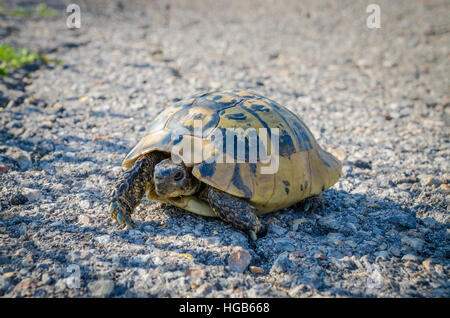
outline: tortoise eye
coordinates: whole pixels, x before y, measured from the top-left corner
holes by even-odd
[[[175,173],[174,178],[175,181],[179,181],[183,178],[184,174],[180,171],[179,171]]]

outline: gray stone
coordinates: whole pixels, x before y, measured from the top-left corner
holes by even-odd
[[[37,150],[40,155],[43,156],[52,152],[55,150],[55,146],[53,142],[50,140],[43,139],[37,143]]]
[[[213,237],[209,237],[205,238],[208,244],[213,245],[220,245],[221,241],[221,238],[217,236],[211,236]]]
[[[402,257],[403,262],[404,261],[410,261],[418,263],[423,259],[418,256],[413,254],[407,254]]]
[[[403,237],[401,240],[402,244],[404,244],[418,251],[422,251],[423,250],[425,246],[425,242],[422,240],[417,238],[407,237]]]
[[[25,171],[31,168],[33,164],[31,160],[30,154],[26,152],[20,151],[18,152],[16,152],[12,155],[11,156],[14,161],[18,164],[21,171]]]
[[[429,186],[434,185],[439,186],[441,183],[441,181],[437,178],[433,176],[429,175],[428,175],[423,174],[419,175],[420,182],[422,186]]]
[[[8,289],[11,284],[11,279],[9,277],[1,276],[0,277],[0,292],[4,292]]]
[[[375,253],[376,258],[376,262],[375,260],[376,263],[378,259],[383,259],[385,260],[389,258],[389,253],[386,251],[380,251]]]
[[[392,216],[389,220],[391,223],[405,228],[411,229],[415,229],[417,225],[416,219],[413,217],[403,213],[399,213],[399,214]]]
[[[323,217],[319,219],[318,224],[323,228],[328,231],[339,231],[341,227],[341,226],[337,220],[335,218],[331,217]]]
[[[95,241],[101,244],[107,244],[111,241],[111,237],[108,235],[101,235],[103,236],[99,236],[95,238]]]
[[[23,189],[22,187],[22,193],[26,196],[29,201],[38,201],[42,198],[42,194],[41,190],[37,189],[33,189],[24,187]]]
[[[46,285],[51,284],[53,280],[49,274],[48,273],[44,273],[41,278],[41,280],[42,284]]]
[[[327,236],[328,241],[332,243],[336,246],[342,245],[343,244],[342,239],[343,241],[343,236],[341,234],[337,233],[329,233]]]
[[[21,205],[27,202],[28,202],[28,198],[24,195],[20,193],[15,195],[10,199],[10,204],[13,205]]]
[[[47,173],[47,174],[52,175],[56,174],[56,170],[54,166],[51,164],[47,162],[40,162],[39,164],[39,168]]]
[[[284,252],[277,257],[270,270],[271,272],[276,273],[280,273],[291,272],[295,271],[295,266],[293,262],[289,259],[289,255],[288,252]]]
[[[295,249],[294,245],[292,240],[287,238],[280,238],[274,240],[275,246],[275,250],[279,252],[288,251],[294,251]]]
[[[392,248],[388,248],[390,249],[388,250],[390,254],[394,256],[399,257],[401,256],[401,250],[395,247],[390,247]]]
[[[236,247],[238,248],[234,248],[228,259],[228,264],[231,270],[236,272],[243,273],[250,263],[252,258],[249,252],[241,247]]]
[[[90,224],[91,222],[90,218],[88,217],[90,216],[84,215],[83,214],[78,216],[78,222],[81,224],[86,226]]]
[[[273,233],[279,236],[280,236],[284,235],[287,231],[288,230],[275,224],[270,224],[268,227],[268,232]]]
[[[88,200],[81,200],[79,204],[81,209],[85,210],[89,209],[91,206],[91,202]]]
[[[425,226],[431,229],[436,229],[440,227],[440,224],[434,220],[434,219],[430,217],[425,217],[427,218],[421,219],[421,221],[424,225]]]

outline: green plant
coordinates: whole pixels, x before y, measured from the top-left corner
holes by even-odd
[[[49,18],[57,16],[58,14],[56,10],[50,9],[48,8],[46,3],[41,3],[37,5],[34,9],[35,10],[28,10],[21,8],[16,8],[9,10],[5,9],[0,1],[0,15],[4,15],[5,16],[7,15],[25,18],[27,17],[36,16],[46,17]]]
[[[35,9],[35,12],[39,15],[46,17],[53,17],[57,16],[57,11],[52,9],[49,9],[45,3],[39,3]]]
[[[19,17],[27,17],[32,15],[32,11],[27,11],[23,9],[19,8],[16,8],[11,10],[10,9],[9,13],[14,16]]]
[[[31,51],[25,48],[21,48],[16,50],[12,47],[8,45],[0,45],[0,76],[6,75],[12,70],[34,62],[42,58],[40,56],[37,52]]]

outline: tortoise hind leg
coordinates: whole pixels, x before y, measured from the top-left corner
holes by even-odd
[[[163,155],[159,153],[151,153],[136,160],[132,168],[128,169],[120,180],[112,190],[111,195],[109,208],[110,216],[117,221],[119,225],[126,225],[127,228],[134,228],[134,224],[131,218],[131,214],[140,202],[147,189],[150,187],[153,176],[155,166],[159,161],[163,159]]]
[[[230,223],[235,227],[248,233],[248,234],[253,241],[257,240],[257,234],[263,234],[265,231],[265,226],[260,221],[255,213],[256,209],[245,201],[209,186],[206,193],[207,199],[213,211],[222,219]]]
[[[315,212],[321,214],[319,213],[323,210],[324,200],[322,194],[321,194],[310,197],[309,197],[298,203],[294,205],[294,207],[304,212]]]

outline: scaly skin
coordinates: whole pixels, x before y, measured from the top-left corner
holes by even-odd
[[[128,229],[136,227],[131,219],[131,215],[136,207],[140,202],[147,189],[154,187],[153,179],[155,172],[155,166],[162,161],[166,157],[162,153],[154,152],[140,158],[134,163],[133,167],[126,171],[111,193],[110,206],[109,210],[112,218],[121,226],[125,225]],[[255,213],[256,209],[245,201],[241,199],[209,186],[199,195],[209,203],[213,211],[222,219],[231,224],[236,228],[248,233],[252,240],[257,240],[257,234],[262,235],[265,231],[265,227],[260,221]],[[197,191],[198,187],[194,182],[180,184],[190,186],[182,189],[192,195],[191,190]],[[159,168],[172,167],[168,162]],[[171,180],[167,179],[168,184]],[[191,174],[185,174],[189,177]]]
[[[307,198],[304,200],[298,203],[293,206],[294,208],[302,211],[307,212],[321,211],[324,201],[322,194],[321,194]]]
[[[206,192],[206,196],[209,203],[214,212],[216,212],[218,216],[225,221],[230,223],[235,227],[248,233],[251,239],[255,241],[257,240],[257,234],[263,234],[266,230],[264,225],[260,221],[255,213],[256,209],[245,201],[219,190],[209,186]]]
[[[148,155],[143,156],[135,162],[132,168],[128,169],[120,180],[113,189],[110,200],[109,211],[112,218],[118,222],[119,226],[125,225],[128,228],[134,228],[135,226],[131,218],[131,214],[140,202],[147,189],[152,186],[152,181],[155,165],[164,158],[164,155],[155,152]]]

